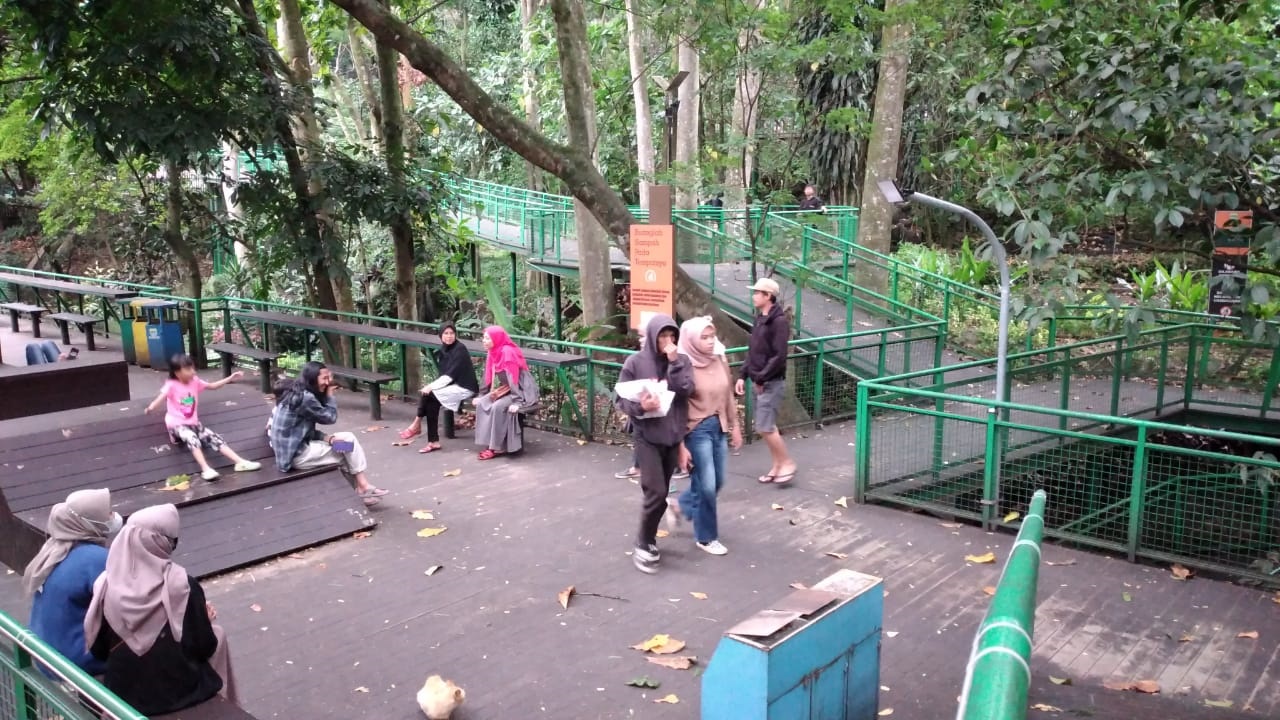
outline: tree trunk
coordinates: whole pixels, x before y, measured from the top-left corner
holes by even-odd
[[[227,218],[239,228],[244,219],[244,213],[243,208],[236,198],[236,192],[242,172],[240,167],[238,150],[231,142],[223,142],[222,180],[220,185],[226,210]],[[233,250],[238,265],[242,268],[248,268],[248,247],[242,242],[243,234],[237,230]]]
[[[749,56],[752,49],[760,39],[758,31],[749,27],[740,30],[738,35],[735,89],[731,114],[730,143],[732,147],[741,147],[739,154],[740,161],[729,165],[726,169],[725,188],[726,193],[725,204],[731,208],[745,208],[747,193],[754,172],[755,152],[755,135],[759,114],[758,104],[761,91],[762,73]],[[763,8],[765,0],[752,0],[753,12]]]
[[[566,117],[570,144],[585,151],[590,162],[594,159],[597,139],[595,122],[596,108],[590,68],[590,57],[586,39],[586,23],[581,0],[551,0],[551,7],[555,20],[559,62],[562,77]],[[613,283],[609,256],[610,248],[605,230],[581,200],[575,200],[575,229],[578,246],[580,282],[583,305],[583,322],[586,327],[597,327],[618,322],[615,304],[616,292]]]
[[[163,236],[166,243],[179,260],[184,273],[182,292],[193,298],[200,298],[202,294],[202,279],[199,259],[182,232],[182,220],[183,200],[181,171],[176,162],[167,159],[164,164],[166,176],[166,216]]]
[[[894,209],[879,192],[877,184],[881,180],[896,179],[898,171],[902,122],[906,95],[909,27],[904,21],[887,22],[882,31],[881,55],[873,111],[872,126],[867,148],[866,165],[862,186],[862,198],[857,240],[859,245],[884,254],[889,254]],[[883,268],[877,268],[868,263],[857,263],[856,284],[870,292],[886,296],[888,280]],[[885,12],[890,15],[904,0],[886,0]]]
[[[380,40],[393,46],[408,58],[412,65],[427,75],[469,115],[497,140],[537,166],[559,178],[570,193],[588,208],[622,250],[626,252],[629,227],[635,221],[622,198],[593,166],[589,154],[554,142],[532,128],[482,89],[473,78],[439,47],[383,8],[376,0],[334,0],[335,4],[351,14]],[[675,271],[675,289],[677,313],[685,317],[710,313],[727,346],[745,345],[748,337],[735,321],[720,310],[708,293],[678,266]]]
[[[639,173],[639,197],[640,207],[647,211],[650,206],[649,190],[656,173],[655,153],[652,130],[652,114],[648,89],[648,75],[645,69],[643,50],[643,31],[634,12],[635,0],[624,0],[627,24],[631,87],[634,101],[637,162]]]
[[[289,118],[281,111],[276,114],[275,128],[286,163],[291,188],[294,198],[297,221],[300,226],[298,255],[310,263],[304,271],[310,273],[309,284],[315,305],[323,309],[337,310],[336,298],[330,280],[328,237],[322,230],[315,208],[316,201],[309,190],[310,175],[302,160]],[[253,0],[238,0],[240,11],[246,23],[245,32],[252,36],[249,45],[255,49],[255,59],[268,90],[267,96],[282,100],[284,95],[277,72],[288,72],[281,65],[281,59],[272,49],[264,29],[257,15]],[[279,110],[284,110],[283,102]]]
[[[675,203],[676,208],[689,210],[696,209],[700,193],[699,152],[700,118],[700,60],[698,52],[689,39],[682,37],[678,43],[678,69],[689,73],[678,89],[677,132],[675,140],[675,161],[677,165]]]
[[[533,34],[532,21],[540,6],[540,0],[520,0],[521,42],[522,57],[526,60],[522,76],[523,106],[526,120],[531,127],[541,130],[539,101],[537,95],[535,71],[530,62],[533,48],[532,42]],[[529,189],[541,192],[545,191],[545,184],[541,170],[531,162],[526,161],[527,185]]]
[[[358,36],[358,28],[354,18],[348,17],[346,25],[346,34],[352,60],[363,96],[370,113],[369,134],[381,147],[383,143],[382,130],[382,115],[381,104],[376,93],[364,46]]]
[[[299,141],[300,158],[307,169],[307,186],[314,205],[318,225],[325,236],[336,239],[329,211],[325,187],[310,169],[323,142],[321,129],[316,116],[316,105],[312,87],[313,76],[310,60],[310,49],[302,23],[298,0],[278,0],[280,14],[278,32],[292,83],[301,100],[293,116],[295,136]],[[323,282],[330,285],[328,293],[320,292],[318,297],[333,296],[336,309],[345,312],[354,312],[355,308],[348,271],[342,258],[334,253],[326,252],[322,258],[328,272],[321,274],[317,271],[317,285]],[[340,352],[344,365],[355,366],[355,358],[350,357],[347,345],[342,343]],[[327,251],[336,243],[329,242],[322,246]]]
[[[398,202],[403,202],[405,195],[405,156],[403,114],[399,89],[398,51],[379,41],[376,52],[381,93],[384,146],[390,193]],[[417,299],[414,237],[407,208],[402,207],[391,219],[389,230],[393,240],[395,269],[395,287],[397,315],[400,320],[413,321],[417,320]],[[421,352],[407,352],[406,359],[404,393],[412,398],[419,391],[421,380]]]

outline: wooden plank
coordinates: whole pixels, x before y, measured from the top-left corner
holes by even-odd
[[[136,290],[117,288],[109,288],[104,286],[82,283],[49,279],[11,273],[0,273],[0,283],[4,283],[71,294],[95,296],[113,299],[120,299],[133,297],[139,294]]]
[[[124,360],[99,360],[86,358],[81,360],[20,367],[4,367],[0,372],[0,420],[5,420],[129,400],[128,367]]]

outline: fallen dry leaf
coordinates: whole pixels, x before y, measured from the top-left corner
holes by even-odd
[[[1158,682],[1153,680],[1143,680],[1134,683],[1134,690],[1138,692],[1149,694],[1160,693],[1160,686]]]
[[[392,447],[402,447],[411,445],[414,442],[411,440],[398,440],[391,443]]]
[[[460,476],[461,472],[461,468],[457,468],[445,471],[441,474],[445,477],[455,477]]]
[[[897,631],[889,631],[885,632],[886,637],[891,638],[897,637],[896,636],[900,633]]]
[[[262,609],[260,605],[255,603],[255,604],[250,605],[250,609],[254,612],[261,612]]]
[[[1278,604],[1280,604],[1280,592],[1277,592],[1275,596],[1272,599],[1273,603]]]
[[[1205,706],[1219,708],[1229,708],[1233,707],[1233,701],[1223,699],[1225,700],[1204,700]]]
[[[1238,633],[1236,637],[1243,639],[1251,639],[1255,640],[1259,638],[1259,632],[1255,630],[1251,631],[1247,631]]]
[[[358,687],[354,688],[353,692],[364,693],[368,693],[369,689],[363,685]]]
[[[423,538],[428,538],[436,536],[446,531],[448,527],[439,527],[437,528],[425,528],[417,532],[416,535]]]
[[[364,539],[369,537],[373,534],[369,531],[360,531],[353,534],[353,539]]]
[[[444,568],[440,565],[435,565],[427,569],[424,573],[427,576],[432,576]]]
[[[646,652],[658,647],[661,647],[671,641],[669,634],[656,634],[647,640],[639,644],[631,646],[632,648]]]
[[[562,607],[567,610],[570,598],[572,597],[575,591],[575,586],[570,585],[557,594],[557,598]]]
[[[188,490],[190,487],[190,482],[185,480],[179,482],[171,484],[166,483],[166,485],[161,490],[182,492]]]
[[[963,527],[963,523],[953,522],[940,522],[938,526],[951,529],[955,529]]]
[[[783,505],[775,503],[771,504],[771,509],[775,511],[780,511],[785,509]]]
[[[842,496],[833,502],[835,504],[842,507],[847,509],[848,505],[847,496]]]
[[[304,559],[304,555],[301,553],[292,553],[287,556],[288,558],[302,560],[300,559]]]
[[[1071,678],[1062,678],[1051,676],[1049,678],[1051,682],[1056,685],[1069,686],[1073,684]]]
[[[1062,709],[1055,706],[1042,703],[1038,703],[1031,706],[1030,708],[1038,711],[1055,713],[1062,712]]]
[[[794,589],[802,590],[807,589],[807,586],[801,583],[797,582],[793,582],[788,586]]]
[[[576,443],[580,446],[585,446],[587,443],[587,441],[583,439],[578,439]]]
[[[698,659],[694,656],[658,657],[650,656],[645,658],[651,663],[672,669],[683,670],[688,670]]]
[[[845,559],[849,556],[847,553],[843,553],[837,552],[829,551],[823,554],[836,559]]]
[[[678,704],[680,699],[674,694],[669,694],[665,696],[654,700],[655,703]]]
[[[1174,564],[1171,568],[1171,573],[1173,578],[1179,580],[1186,580],[1194,574],[1193,571],[1179,564]]]
[[[994,552],[988,552],[982,555],[965,555],[965,561],[978,564],[985,564],[994,563],[996,559]]]
[[[690,594],[693,598],[701,600],[706,600],[708,596],[706,593],[693,591],[695,592],[690,592]]]
[[[1046,565],[1053,566],[1066,566],[1075,565],[1077,561],[1073,560],[1056,561],[1058,562],[1050,561],[1046,561]]]
[[[384,425],[380,426],[376,425],[366,427],[365,432],[373,432],[378,431],[389,426]]]
[[[1107,689],[1119,691],[1128,691],[1133,689],[1134,684],[1130,681],[1125,681],[1109,680],[1103,682],[1103,687]]]
[[[877,714],[877,716],[884,717],[892,715],[894,712],[893,708],[885,708],[881,710]]]
[[[669,537],[670,533],[664,529],[659,529],[656,533],[656,537],[660,539],[663,538]]]
[[[422,520],[434,520],[435,518],[433,512],[424,510],[416,510],[411,513],[411,518]]]
[[[1021,517],[1020,513],[1016,511],[1012,511],[1005,516],[1003,520],[1006,523],[1010,523],[1016,520]]]
[[[985,594],[989,596],[993,596],[996,592],[996,588],[993,586],[985,586],[981,589]]]
[[[651,650],[654,654],[667,655],[676,653],[685,648],[686,642],[671,637],[668,642]]]
[[[1179,643],[1183,643],[1188,642],[1194,640],[1194,636],[1187,634],[1182,634],[1178,640]]]

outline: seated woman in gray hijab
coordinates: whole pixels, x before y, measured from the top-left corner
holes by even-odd
[[[93,656],[106,661],[104,685],[141,713],[151,716],[175,712],[204,702],[220,692],[233,704],[238,700],[226,642],[221,628],[211,623],[217,614],[207,602],[199,582],[170,559],[179,535],[179,515],[174,504],[146,507],[130,516],[110,550],[105,571],[95,584],[93,598],[85,619],[85,635]]]
[[[94,582],[106,567],[108,536],[121,528],[121,517],[111,511],[109,489],[92,489],[72,492],[65,502],[57,504],[51,509],[46,528],[48,538],[41,549],[25,568],[23,579],[24,588],[33,599],[30,620],[31,630],[43,641],[90,675],[101,675],[106,666],[87,651],[84,633],[84,621],[93,593]]]

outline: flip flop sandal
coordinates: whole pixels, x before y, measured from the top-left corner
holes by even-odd
[[[367,507],[371,507],[376,505],[381,502],[381,498],[377,497],[366,497],[362,498],[363,504]]]
[[[795,471],[775,476],[774,476],[771,482],[775,484],[783,485],[788,484],[794,479],[797,473]]]
[[[430,453],[436,451],[442,450],[442,448],[438,446],[427,445],[419,450],[419,454],[425,454]]]
[[[414,431],[407,429],[403,429],[399,434],[400,439],[407,440],[418,436],[422,434],[421,430]]]
[[[496,452],[491,449],[485,449],[477,455],[478,460],[487,460],[492,459],[496,457],[501,453]]]
[[[385,489],[376,487],[372,487],[359,493],[362,498],[375,498],[387,495],[389,491]]]
[[[758,482],[762,484],[766,484],[775,482],[776,476],[769,474],[758,476]]]

